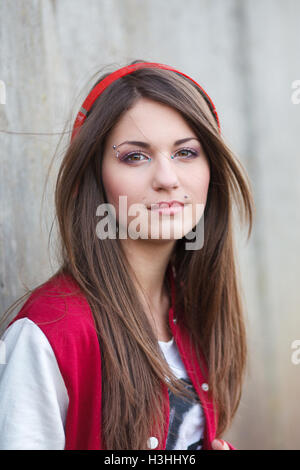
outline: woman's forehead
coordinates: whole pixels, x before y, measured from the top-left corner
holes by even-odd
[[[153,141],[173,143],[178,140],[188,138],[197,138],[197,136],[193,131],[180,113],[169,106],[149,100],[136,102],[135,106],[126,111],[112,130],[108,138],[110,145],[117,144],[126,141],[142,141],[151,144]]]

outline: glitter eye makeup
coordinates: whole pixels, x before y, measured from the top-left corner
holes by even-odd
[[[146,161],[141,159],[137,159],[133,158],[136,156],[140,156],[145,157],[149,161],[153,160],[149,156],[145,154],[144,150],[135,149],[135,150],[130,151],[126,151],[120,154],[120,151],[118,157],[120,161],[128,163],[133,163],[142,161]]]
[[[187,159],[192,159],[192,158],[197,156],[199,155],[199,151],[196,150],[191,148],[185,148],[187,147],[180,149],[175,153],[176,155],[181,152],[190,152],[191,155],[189,156],[185,155],[187,156]],[[172,159],[172,156],[171,157]]]
[[[121,153],[117,148],[117,146],[113,144],[113,148],[116,152],[116,157],[121,161],[130,164],[134,163],[138,163],[142,161],[147,161],[149,162],[153,159],[147,155],[144,150],[139,149],[135,149],[131,151],[125,151]],[[199,155],[199,151],[192,148],[185,147],[178,150],[171,155],[171,159],[174,159],[178,154],[178,158],[182,158],[184,160],[190,160],[195,158]],[[134,159],[134,156],[139,156],[145,157],[146,160],[138,159]],[[180,153],[186,154],[181,156],[180,157]]]

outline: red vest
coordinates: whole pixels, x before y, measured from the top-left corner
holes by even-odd
[[[75,282],[71,277],[59,275],[45,283],[30,295],[18,314],[11,323],[21,318],[27,317],[37,325],[46,336],[53,350],[68,393],[69,401],[65,429],[65,450],[101,450],[105,449],[102,438],[101,422],[102,417],[101,408],[101,360],[99,342],[95,329],[93,316],[88,303]],[[204,449],[212,449],[211,444],[216,432],[215,415],[211,401],[208,397],[207,384],[208,372],[203,356],[201,365],[197,362],[195,352],[191,345],[188,332],[177,325],[173,307],[175,296],[175,290],[172,270],[169,266],[168,270],[171,281],[172,291],[172,305],[169,311],[169,323],[183,363],[200,399],[205,418]],[[165,415],[165,430],[163,442],[159,442],[155,450],[165,450],[169,424],[169,398],[167,385],[163,384],[166,402]],[[60,287],[63,287],[63,292],[72,292],[77,294],[69,297],[58,297],[54,294],[60,293]],[[196,379],[198,375],[200,384]],[[230,448],[235,448],[229,444]]]

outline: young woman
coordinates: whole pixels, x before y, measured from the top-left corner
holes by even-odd
[[[25,449],[235,449],[220,438],[231,423],[239,403],[246,361],[246,339],[242,305],[235,266],[232,215],[233,199],[249,224],[249,238],[252,226],[253,202],[249,183],[241,165],[224,142],[216,109],[206,92],[191,78],[167,65],[135,60],[127,66],[101,77],[93,87],[76,118],[71,141],[60,167],[55,194],[56,211],[61,242],[60,269],[46,282],[35,288],[2,337],[6,350],[6,363],[0,366],[0,448]]]

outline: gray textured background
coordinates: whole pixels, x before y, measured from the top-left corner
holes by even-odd
[[[241,403],[232,427],[225,437],[237,447],[245,449],[300,449],[300,409],[299,404],[300,366],[291,362],[291,342],[300,338],[299,199],[299,141],[300,105],[291,103],[292,82],[300,78],[300,2],[296,0],[170,0],[0,0],[0,78],[6,86],[6,104],[0,104],[1,173],[0,192],[1,203],[0,268],[1,312],[24,292],[23,284],[33,287],[47,278],[56,267],[54,259],[55,244],[48,246],[48,235],[53,218],[53,186],[57,169],[68,140],[63,140],[55,159],[42,204],[45,179],[59,139],[59,135],[67,121],[78,110],[90,79],[99,70],[108,64],[119,67],[137,58],[169,64],[188,74],[204,87],[215,103],[220,118],[223,136],[241,160],[249,175],[253,188],[256,207],[254,230],[250,242],[246,244],[246,234],[237,228],[237,242],[244,292],[250,352],[248,372]]]

